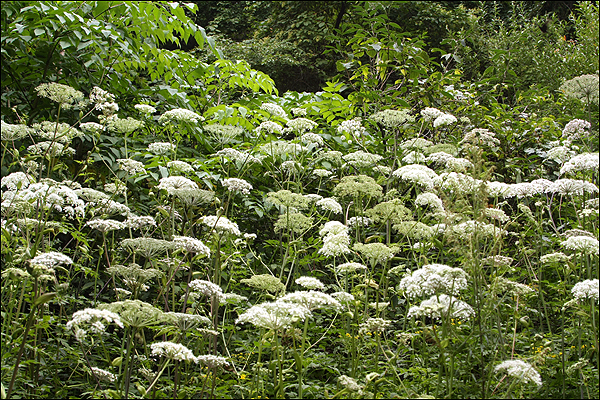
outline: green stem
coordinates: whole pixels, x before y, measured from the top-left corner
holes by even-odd
[[[35,315],[35,311],[38,307],[32,307],[28,317],[25,330],[17,358],[15,364],[12,377],[8,389],[6,398],[9,399],[13,389],[14,383],[16,379],[21,358],[23,354],[29,331],[33,322],[33,316]]]

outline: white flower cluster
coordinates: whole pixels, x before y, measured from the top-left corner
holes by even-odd
[[[471,194],[478,190],[479,187],[483,182],[468,175],[455,172],[443,172],[437,177],[433,179],[433,182],[436,187],[455,193],[464,194]]]
[[[309,200],[309,202],[316,202],[322,199],[323,198],[322,196],[317,194],[312,194],[306,194],[302,196]]]
[[[151,143],[148,147],[148,151],[156,155],[166,155],[174,151],[175,151],[176,146],[174,144],[166,142],[153,142],[155,143]]]
[[[96,378],[97,377],[99,380],[111,383],[116,381],[117,378],[116,375],[110,372],[100,368],[95,367],[91,367],[90,370]]]
[[[344,155],[343,158],[349,164],[359,168],[362,167],[366,167],[371,166],[383,159],[383,156],[366,152],[360,150],[355,152]]]
[[[494,237],[504,235],[506,231],[494,225],[478,221],[469,220],[471,221],[466,221],[459,224],[447,227],[447,230],[457,237],[464,240],[469,240],[476,234],[486,237]]]
[[[189,163],[182,161],[178,160],[174,160],[167,163],[167,167],[174,173],[187,173],[194,172],[194,168]]]
[[[19,140],[33,133],[32,129],[26,125],[22,124],[10,124],[0,120],[0,136],[1,140],[6,141],[14,141]]]
[[[218,368],[222,368],[230,365],[228,361],[224,357],[220,356],[212,355],[201,355],[196,358],[196,362],[202,364],[206,366],[210,369]]]
[[[546,158],[547,158],[556,162],[560,164],[564,163],[576,155],[576,152],[572,150],[569,146],[556,146],[547,151]]]
[[[425,163],[427,160],[427,158],[422,152],[418,151],[409,151],[402,159],[402,163],[405,164],[416,164]]]
[[[332,175],[333,174],[332,172],[325,169],[316,169],[312,172],[315,176],[323,178],[324,177],[328,177]]]
[[[238,317],[235,323],[250,323],[258,327],[277,331],[277,330],[289,328],[298,320],[303,320],[311,316],[310,310],[302,305],[292,302],[274,301],[276,302],[267,302],[252,306]]]
[[[102,322],[109,323],[114,323],[122,329],[124,326],[119,315],[111,311],[88,308],[75,312],[71,320],[67,322],[66,327],[73,330],[78,341],[82,341],[88,333],[81,325],[90,325],[90,330],[94,333],[103,333],[106,329],[106,325]]]
[[[199,362],[191,350],[182,344],[166,341],[154,343],[150,345],[152,352],[150,353],[154,356],[163,357],[173,360],[182,361],[190,361],[196,363]]]
[[[387,128],[396,128],[401,126],[407,123],[411,123],[415,121],[415,117],[410,114],[410,109],[396,110],[387,109],[387,110],[380,111],[374,114],[370,117],[371,119]]]
[[[281,141],[273,141],[260,146],[260,151],[264,154],[274,157],[282,157],[288,155],[294,155],[299,154],[306,150],[306,148],[299,144],[279,140]]]
[[[189,287],[194,291],[206,296],[206,297],[211,298],[215,297],[215,298],[219,299],[223,294],[221,287],[214,283],[208,281],[196,279],[189,283]]]
[[[125,159],[117,159],[118,164],[120,169],[124,170],[129,176],[133,176],[137,174],[137,173],[141,173],[145,172],[145,168],[143,163],[129,158]]]
[[[303,276],[296,279],[295,283],[308,289],[317,290],[325,290],[325,285],[317,278],[305,276]]]
[[[320,147],[324,145],[324,140],[320,135],[313,133],[309,132],[304,134],[303,134],[300,139],[303,143],[309,144],[313,144]]]
[[[299,134],[302,134],[315,128],[318,124],[315,122],[306,118],[299,117],[294,119],[287,121],[286,126],[290,128],[293,131]]]
[[[75,149],[66,146],[58,142],[44,141],[46,142],[41,142],[28,146],[27,150],[29,154],[36,155],[41,155],[47,157],[57,157],[61,155],[75,155]]]
[[[510,218],[503,210],[496,208],[487,208],[484,210],[484,214],[488,217],[496,220],[500,222],[500,223],[504,223],[509,222]]]
[[[202,254],[206,256],[210,256],[210,250],[201,240],[185,236],[174,236],[173,241],[178,247],[183,249],[191,253],[197,253]]]
[[[352,252],[349,247],[350,243],[350,238],[348,234],[348,229],[345,225],[338,221],[329,221],[324,226],[319,233],[323,238],[323,247],[317,253],[330,257],[335,257]]]
[[[201,218],[202,222],[210,228],[216,230],[216,232],[220,234],[225,233],[231,234],[237,236],[241,235],[238,225],[230,220],[223,216],[218,217],[216,216],[205,216]]]
[[[260,107],[260,109],[265,111],[274,116],[280,117],[281,118],[287,121],[289,119],[287,114],[283,109],[283,108],[278,105],[271,103],[262,103]]]
[[[551,185],[546,189],[546,193],[556,193],[562,195],[572,195],[583,196],[585,192],[591,194],[600,192],[599,191],[598,187],[593,183],[587,181],[571,179],[559,179],[551,183]]]
[[[259,134],[264,131],[270,134],[279,133],[283,132],[282,131],[282,126],[279,124],[275,122],[271,121],[264,121],[254,130]]]
[[[336,274],[346,274],[353,273],[360,270],[364,271],[368,268],[364,265],[359,263],[353,262],[348,262],[350,263],[345,263],[337,265],[335,269]]]
[[[95,135],[100,133],[104,131],[104,126],[98,123],[94,122],[84,122],[86,123],[81,123],[79,127],[80,127],[81,131],[85,133]]]
[[[473,316],[475,313],[472,307],[466,303],[458,299],[453,296],[449,296],[445,294],[438,295],[440,296],[433,295],[430,299],[422,301],[420,305],[411,307],[408,312],[408,317],[421,317],[442,318],[443,315],[446,318],[453,318],[466,320]]]
[[[43,121],[43,122],[34,124],[32,128],[34,129],[35,135],[47,141],[56,141],[65,144],[71,142],[74,138],[81,137],[83,133],[70,125],[65,123],[57,123],[50,121]]]
[[[347,220],[347,226],[350,228],[354,228],[357,226],[361,226],[366,227],[373,223],[373,220],[367,217],[363,216],[354,216],[356,217],[352,217]]]
[[[444,113],[436,108],[430,107],[426,107],[420,112],[425,121],[433,121],[437,118],[443,115]]]
[[[229,160],[232,160],[236,162],[243,163],[249,162],[250,163],[261,163],[260,159],[257,158],[249,154],[241,152],[235,149],[231,148],[226,148],[217,152],[216,155],[220,156]]]
[[[556,253],[552,253],[544,255],[540,257],[540,262],[544,264],[552,263],[554,262],[558,262],[563,263],[568,261],[572,257],[560,252],[554,252]]]
[[[593,237],[585,236],[572,236],[562,243],[565,248],[579,253],[599,256],[599,241]]]
[[[444,113],[436,118],[433,123],[434,128],[437,128],[443,126],[452,124],[457,122],[457,118],[450,114],[448,114]]]
[[[12,174],[6,175],[2,177],[0,183],[0,187],[6,187],[8,190],[15,191],[19,189],[26,189],[30,184],[35,182],[35,179],[31,176],[23,172],[13,172]]]
[[[338,377],[338,383],[349,391],[352,392],[361,392],[363,388],[363,385],[359,385],[355,379],[350,377],[346,375],[342,375]]]
[[[415,200],[415,204],[421,206],[427,206],[431,207],[434,211],[439,212],[443,212],[444,208],[442,200],[434,193],[430,192],[426,192],[424,193],[420,193]]]
[[[464,158],[457,158],[445,152],[436,152],[431,154],[427,157],[425,161],[434,163],[442,165],[447,168],[456,171],[465,171],[469,169],[474,168],[472,162]]]
[[[567,173],[571,173],[579,171],[598,171],[600,162],[600,158],[599,153],[583,153],[573,157],[567,162],[563,165],[560,171],[561,176],[562,175]]]
[[[324,210],[329,211],[335,214],[341,214],[343,211],[342,207],[335,199],[331,198],[324,198],[317,201],[316,205],[320,207]]]
[[[156,112],[157,111],[156,108],[150,105],[146,104],[138,104],[134,105],[134,108],[143,114],[152,114]]]
[[[306,108],[296,107],[295,108],[291,108],[291,113],[295,116],[304,116],[304,118],[307,114],[307,110]]]
[[[403,166],[393,172],[393,176],[401,179],[424,187],[429,190],[433,189],[434,183],[434,179],[439,178],[436,172],[426,166],[418,164],[411,164],[409,165]]]
[[[506,371],[507,375],[517,379],[525,383],[529,382],[534,383],[538,386],[542,386],[542,380],[540,374],[529,364],[521,360],[506,360],[501,363],[494,368],[494,372],[502,371]]]
[[[122,222],[110,219],[94,219],[86,222],[86,226],[89,226],[90,228],[98,230],[104,233],[115,230],[125,229],[126,225]]]
[[[319,291],[311,290],[307,291],[298,291],[287,294],[276,301],[294,303],[302,306],[306,308],[310,311],[323,308],[327,308],[341,311],[342,307],[341,303],[330,295]]]
[[[591,299],[598,303],[599,301],[599,279],[593,279],[591,280],[586,280],[579,282],[575,284],[571,291],[575,299],[582,301],[587,299]]]
[[[150,216],[137,216],[132,214],[128,216],[125,222],[126,226],[132,229],[139,229],[151,227],[156,227],[156,222],[154,218]]]
[[[242,179],[236,178],[227,178],[222,181],[223,186],[227,188],[231,192],[240,192],[244,194],[249,194],[253,188],[251,184],[246,181]]]
[[[174,121],[181,122],[186,122],[196,124],[199,122],[204,121],[204,117],[203,117],[196,113],[186,109],[178,108],[171,110],[167,111],[160,116],[158,120],[159,123],[164,124],[170,123]]]
[[[591,127],[591,123],[587,121],[579,119],[574,119],[569,122],[564,128],[562,132],[562,136],[567,142],[571,142],[581,138],[586,138],[589,134],[589,130]]]
[[[53,209],[60,213],[64,213],[67,217],[72,218],[76,216],[83,217],[85,213],[85,202],[78,197],[74,190],[64,185],[59,184],[54,181],[46,179],[42,182],[34,183],[30,184],[25,190],[9,190],[2,192],[2,211],[7,212],[10,210],[18,210],[22,207],[37,203],[48,209]]]
[[[414,138],[402,142],[399,146],[402,150],[416,149],[417,150],[423,150],[433,145],[434,144],[430,141],[422,138]]]
[[[364,257],[369,260],[372,266],[378,263],[383,264],[392,259],[394,255],[398,250],[398,248],[393,246],[388,246],[382,243],[376,242],[367,244],[359,243],[354,243],[353,250],[357,251]]]
[[[187,178],[180,176],[168,176],[160,179],[159,184],[155,187],[160,190],[165,190],[171,195],[175,193],[175,190],[182,189],[198,189],[198,185],[193,181]]]
[[[398,286],[398,290],[402,291],[410,298],[442,293],[457,294],[461,291],[467,289],[467,280],[468,276],[465,271],[460,268],[454,268],[441,264],[428,264],[408,275],[403,278]]]
[[[48,267],[53,267],[60,264],[65,264],[69,265],[73,263],[73,260],[69,257],[59,252],[47,252],[38,255],[30,260],[30,265],[42,265]]]
[[[338,125],[337,129],[338,133],[342,134],[346,132],[353,136],[355,138],[361,137],[366,134],[366,127],[362,126],[361,119],[357,117],[351,120],[347,120],[343,121]]]

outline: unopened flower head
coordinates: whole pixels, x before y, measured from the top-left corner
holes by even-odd
[[[360,243],[354,243],[353,250],[357,251],[364,257],[369,260],[372,266],[378,263],[384,264],[393,257],[396,252],[397,254],[398,248],[393,246],[389,247],[385,244],[375,242],[377,243],[370,243],[366,244]]]
[[[591,299],[598,303],[599,301],[599,279],[593,279],[591,280],[586,280],[579,282],[575,284],[571,291],[575,299],[579,301],[583,301],[587,299]]]
[[[521,360],[514,359],[504,361],[495,367],[494,370],[496,372],[501,371],[505,371],[507,375],[525,383],[529,383],[530,382],[535,384],[538,386],[542,386],[542,380],[540,374],[529,364]]]
[[[399,199],[393,199],[388,201],[379,203],[372,208],[365,211],[365,214],[375,222],[378,223],[385,223],[389,222],[394,223],[398,223],[412,219],[412,214],[411,210],[404,206],[403,202]]]
[[[412,306],[409,310],[408,317],[427,317],[440,319],[443,315],[446,318],[454,318],[466,320],[475,315],[475,312],[471,306],[464,302],[455,298],[454,296],[449,296],[445,294],[433,295],[430,299],[422,301],[419,306]]]
[[[64,109],[68,109],[84,100],[84,96],[83,93],[67,85],[51,82],[53,83],[45,83],[40,85],[35,88],[39,96],[48,98],[60,104]]]
[[[294,193],[288,190],[282,190],[275,192],[268,192],[266,199],[269,203],[287,208],[294,208],[300,210],[305,209],[309,207],[309,199],[298,193]]]
[[[261,274],[259,275],[254,275],[248,279],[242,279],[240,282],[248,285],[256,289],[266,291],[273,293],[279,293],[285,291],[285,286],[280,279],[271,275],[265,274]]]
[[[378,198],[382,197],[383,189],[373,178],[365,175],[353,175],[343,177],[333,190],[334,195],[340,198],[346,197],[350,197],[354,198],[357,197]]]
[[[398,233],[414,239],[421,240],[429,239],[434,236],[436,232],[429,226],[419,221],[402,221],[392,226],[394,227],[392,228],[398,232]]]
[[[123,134],[128,134],[144,126],[144,122],[135,119],[130,117],[123,119],[119,118],[115,116],[115,117],[106,120],[106,129],[113,132],[117,132]]]
[[[305,215],[299,212],[288,212],[280,215],[274,225],[274,231],[278,233],[290,231],[297,234],[301,234],[305,232],[311,228],[313,224],[313,218]]]
[[[222,184],[231,192],[239,192],[243,194],[249,194],[253,188],[251,184],[246,181],[242,179],[236,178],[228,178],[223,180]]]
[[[403,278],[398,286],[398,290],[402,291],[410,298],[420,297],[435,294],[444,293],[457,295],[461,291],[467,289],[468,277],[465,271],[460,268],[454,268],[441,264],[428,264],[408,275]]]

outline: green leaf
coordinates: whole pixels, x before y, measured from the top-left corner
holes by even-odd
[[[50,292],[41,295],[37,297],[33,303],[33,307],[46,303],[50,301],[56,296],[56,292]]]

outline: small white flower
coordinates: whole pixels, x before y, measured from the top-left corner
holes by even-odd
[[[597,304],[599,301],[599,279],[594,279],[590,280],[585,280],[574,285],[571,291],[576,300],[582,301],[586,299],[590,299],[595,300]]]
[[[317,278],[305,276],[298,278],[295,280],[296,284],[297,284],[306,288],[315,290],[315,289],[319,290],[323,290],[325,289],[325,285]]]
[[[198,361],[191,350],[185,346],[181,344],[172,342],[165,341],[151,344],[150,346],[152,350],[152,355],[155,356],[165,357],[173,360],[182,361],[191,361],[197,363]]]
[[[521,360],[506,360],[501,363],[494,368],[494,371],[506,371],[506,374],[510,376],[526,383],[530,382],[534,383],[538,386],[542,386],[542,380],[540,374],[529,364]]]
[[[227,188],[231,192],[240,192],[244,194],[249,194],[253,188],[251,184],[246,181],[242,179],[234,178],[227,178],[222,181],[223,186]]]
[[[320,207],[324,210],[329,211],[335,214],[341,214],[343,211],[342,207],[335,199],[331,198],[324,198],[317,201],[316,205]]]

